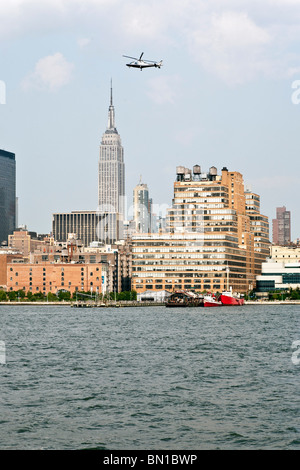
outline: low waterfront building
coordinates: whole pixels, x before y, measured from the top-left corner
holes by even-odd
[[[7,248],[2,248],[0,251],[0,289],[7,290],[7,267],[8,263],[10,263],[14,260],[19,260],[17,261],[23,260],[23,255],[19,252],[18,251]]]
[[[107,274],[106,265],[101,263],[86,264],[56,263],[45,262],[39,264],[25,263],[21,260],[15,260],[7,264],[7,290],[16,291],[21,289],[25,292],[31,291],[32,293],[41,292],[45,295],[49,292],[56,294],[61,290],[69,291],[71,294],[77,291],[85,291],[101,293],[105,291],[106,278]]]
[[[145,291],[137,294],[137,301],[142,302],[158,302],[158,303],[162,302],[166,302],[171,295],[171,293],[167,291],[163,290],[156,291],[150,290],[149,291]]]
[[[300,265],[299,261],[295,263],[286,263],[270,259],[262,264],[262,270],[261,275],[257,276],[256,281],[256,292],[260,295],[265,294],[271,291],[287,291],[285,290],[300,288]]]

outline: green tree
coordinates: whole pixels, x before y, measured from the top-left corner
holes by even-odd
[[[71,297],[71,293],[68,291],[61,291],[63,290],[59,291],[58,296],[59,301],[66,300],[64,301],[69,301]]]
[[[37,292],[33,294],[32,293],[31,300],[32,301],[38,301],[45,300],[45,296],[44,296],[43,292]]]
[[[33,295],[31,291],[28,291],[27,294],[27,298],[30,302],[32,299]]]
[[[51,302],[59,301],[58,300],[58,299],[56,295],[51,292],[50,291],[47,295],[47,300]]]
[[[20,288],[17,292],[18,299],[19,298],[24,299],[25,297],[25,291],[21,289]]]
[[[292,289],[291,287],[290,291],[289,296],[291,300],[296,300],[300,299],[300,290],[298,286],[296,289]]]
[[[5,291],[4,290],[0,290],[0,301],[6,301],[7,299],[7,295]]]
[[[9,290],[8,295],[10,301],[15,301],[17,298],[17,293],[14,291],[10,291]]]

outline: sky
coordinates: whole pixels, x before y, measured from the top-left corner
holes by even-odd
[[[52,230],[52,213],[97,209],[98,160],[101,138],[107,127],[111,79],[113,90],[116,124],[124,149],[127,204],[131,206],[133,187],[141,181],[147,184],[156,209],[171,205],[177,166],[182,165],[189,168],[198,163],[205,172],[212,166],[242,173],[245,184],[261,197],[261,212],[270,218],[270,238],[277,207],[285,206],[291,213],[293,240],[300,237],[300,209],[297,194],[300,181],[299,147],[300,127],[300,0],[78,0],[0,0],[0,148],[16,153],[18,212],[18,224],[38,233],[48,233]],[[143,52],[147,60],[163,60],[163,67],[140,70],[126,67],[127,60],[122,55],[138,57]]]

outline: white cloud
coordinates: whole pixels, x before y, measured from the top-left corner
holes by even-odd
[[[292,192],[294,190],[293,188],[299,187],[300,181],[300,177],[297,175],[287,175],[281,174],[279,175],[275,175],[267,176],[259,178],[256,178],[252,180],[253,185],[260,191],[269,190],[278,190],[278,188],[287,191],[289,188]]]
[[[83,48],[89,45],[91,41],[91,39],[89,38],[79,38],[77,41],[78,46],[81,48]]]
[[[189,48],[194,58],[208,71],[217,75],[229,83],[239,83],[252,78],[260,73],[265,73],[268,63],[266,48],[272,43],[272,37],[265,29],[256,25],[252,19],[245,13],[231,11],[220,14],[213,14],[205,25],[201,24],[198,29],[189,34]]]
[[[73,68],[73,64],[67,61],[61,53],[58,52],[54,54],[44,57],[37,62],[34,72],[28,75],[23,81],[23,86],[25,89],[34,88],[46,89],[52,91],[56,90],[67,84],[71,80]]]
[[[88,45],[90,34],[98,44],[105,44],[115,51],[126,48],[125,53],[137,55],[140,50],[147,50],[150,58],[152,54],[160,51],[167,61],[167,52],[171,51],[170,46],[180,54],[190,55],[193,61],[210,73],[230,84],[240,83],[254,79],[262,75],[270,77],[286,76],[297,73],[297,69],[300,58],[297,47],[300,40],[300,0],[211,0],[150,0],[143,2],[136,0],[46,0],[12,0],[8,2],[0,1],[0,14],[2,25],[0,32],[0,39],[30,36],[62,31],[65,35],[69,33],[81,36],[77,45],[82,48]]]
[[[164,103],[174,104],[177,94],[178,96],[178,91],[180,83],[180,79],[177,75],[169,76],[163,75],[165,76],[156,77],[148,80],[148,90],[147,94],[155,103],[160,104],[166,104]]]

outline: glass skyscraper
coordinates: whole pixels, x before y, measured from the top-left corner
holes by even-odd
[[[124,151],[121,143],[121,139],[115,125],[115,112],[113,104],[112,89],[111,85],[110,103],[108,115],[108,126],[102,137],[100,148],[99,165],[98,170],[98,210],[99,214],[105,214],[105,223],[99,225],[99,241],[112,242],[123,237],[123,225],[125,205],[125,179],[124,156]],[[114,220],[117,220],[121,223],[110,223]]]
[[[0,243],[7,242],[9,233],[10,235],[16,227],[16,171],[15,154],[0,149]]]

